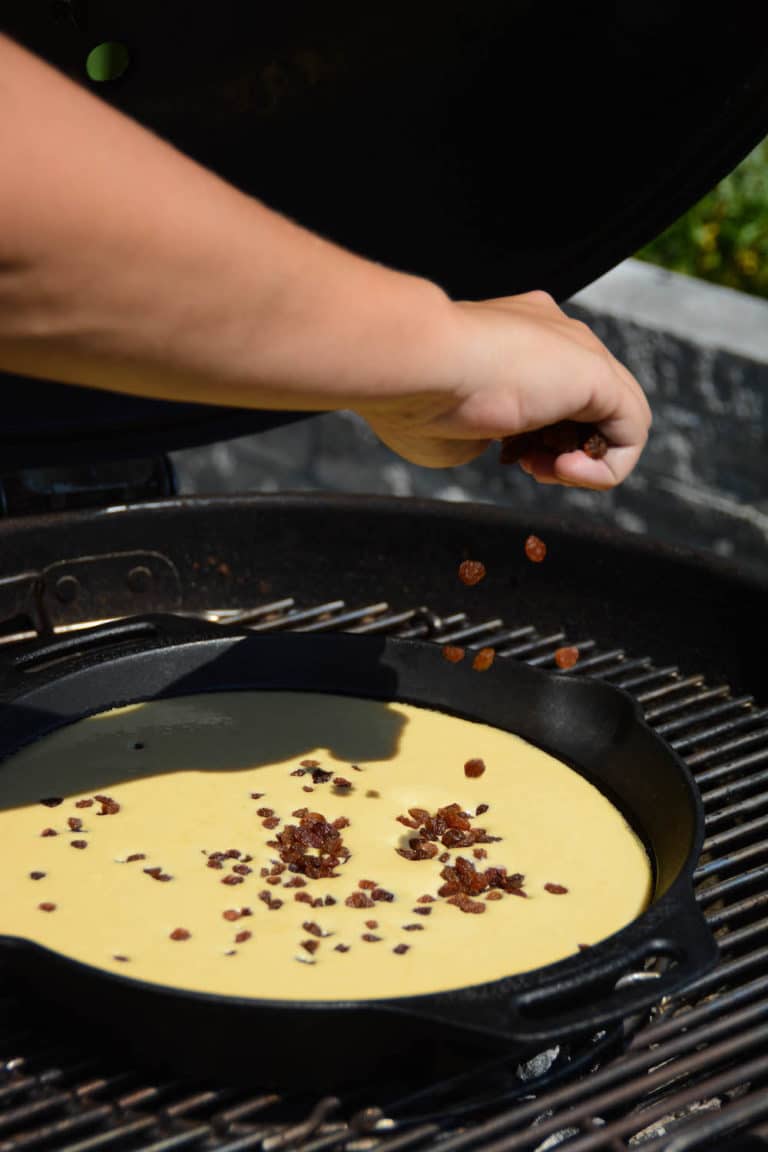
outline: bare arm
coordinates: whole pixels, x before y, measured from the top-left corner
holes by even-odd
[[[145,396],[266,409],[321,410],[343,408],[358,410],[393,449],[422,464],[445,466],[473,458],[493,439],[568,418],[596,421],[617,446],[604,461],[590,461],[579,452],[559,457],[552,467],[528,462],[539,477],[609,487],[629,472],[642,449],[650,417],[639,387],[590,332],[569,320],[546,296],[535,294],[482,304],[453,304],[437,286],[361,259],[300,228],[235,189],[0,36],[0,369]]]

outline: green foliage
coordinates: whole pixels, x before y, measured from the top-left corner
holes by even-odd
[[[731,173],[694,207],[637,254],[639,258],[661,266],[743,291],[768,298],[768,137]]]

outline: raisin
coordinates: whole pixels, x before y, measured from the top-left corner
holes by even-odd
[[[303,792],[310,793],[314,792],[314,788],[310,786],[306,785],[305,784],[302,788]]]
[[[257,800],[262,798],[265,794],[260,792],[254,792],[250,794],[250,799]]]
[[[358,888],[365,890],[371,890],[376,889],[377,885],[375,881],[367,880],[368,879],[363,879],[358,882]]]
[[[403,815],[398,815],[400,816],[396,817],[397,821],[409,828],[415,830],[419,828],[419,823]]]
[[[320,945],[318,940],[314,939],[301,941],[301,947],[311,955],[317,951]]]
[[[495,658],[495,649],[488,647],[479,650],[474,656],[472,664],[473,669],[477,671],[487,671],[492,665]]]
[[[372,930],[378,928],[378,922],[375,920],[365,920],[365,926]]]
[[[422,904],[428,904],[434,902],[434,897],[428,894],[421,895],[417,899],[417,903]]]
[[[494,889],[487,893],[486,898],[487,901],[497,901],[502,899],[503,895],[498,889]]]
[[[593,432],[581,445],[581,449],[586,455],[592,459],[599,460],[605,457],[609,447],[608,442],[604,436],[598,432]]]
[[[341,953],[345,953],[350,950],[350,946],[340,943],[334,946],[334,950]]]
[[[226,921],[233,922],[239,919],[242,913],[234,909],[229,909],[222,913],[223,917]]]
[[[355,891],[345,899],[345,905],[354,908],[369,908],[374,906],[374,901],[367,896],[363,891]]]
[[[473,856],[479,860],[487,858],[487,851],[482,848],[473,848]]]
[[[279,817],[271,817],[261,820],[262,826],[270,830],[271,830],[278,826],[280,822]]]
[[[466,777],[471,778],[477,778],[483,775],[486,769],[484,761],[478,757],[467,761],[464,766],[464,772]]]
[[[40,871],[34,871],[29,873],[29,877],[33,880],[39,880],[45,877],[47,873]]]
[[[475,813],[476,816],[482,815],[489,810],[489,804],[484,803],[477,806]]]
[[[421,906],[413,909],[412,910],[413,913],[418,914],[422,916],[430,916],[432,911],[431,907]]]
[[[146,854],[142,853],[132,853],[126,858],[126,862],[134,862],[146,859]]]
[[[577,647],[569,646],[571,647],[562,647],[557,649],[554,654],[554,661],[558,668],[563,669],[569,669],[575,666],[579,659],[580,653]]]
[[[82,799],[76,802],[75,807],[79,809],[90,808],[94,803],[94,799]]]
[[[184,941],[190,938],[191,934],[186,928],[175,928],[170,934],[170,939],[176,941]]]
[[[292,816],[300,819],[308,815],[309,809],[305,807],[293,811]]]
[[[252,873],[253,870],[248,866],[242,863],[232,866],[232,872],[238,875],[242,876],[246,876]]]
[[[562,885],[554,883],[546,883],[544,887],[546,891],[552,894],[564,894],[568,893],[569,889]]]
[[[116,954],[113,956],[113,960],[119,962],[128,962],[129,958],[128,956],[121,954]]]
[[[546,544],[538,537],[534,535],[529,535],[525,541],[524,548],[527,558],[534,563],[539,563],[543,561],[547,552]]]
[[[302,923],[302,928],[311,935],[318,937],[323,937],[323,932],[320,926],[315,921],[307,921]]]
[[[279,875],[270,875],[266,878],[266,882],[272,886],[275,886],[281,884],[281,880]]]
[[[449,898],[447,902],[459,908],[462,912],[470,914],[477,914],[485,912],[485,905],[479,901],[473,900],[465,893],[460,893]]]
[[[294,897],[295,901],[299,902],[303,902],[311,905],[313,903],[313,899],[308,892],[301,891],[296,893]]]
[[[223,865],[220,860],[214,859],[212,858],[207,861],[207,867],[213,869],[222,870],[224,866]]]
[[[285,882],[284,887],[289,888],[301,888],[306,886],[306,880],[300,876],[293,876],[291,879]]]
[[[221,883],[226,884],[224,885],[232,886],[243,883],[243,877],[233,874],[229,874],[223,878],[222,877]]]
[[[369,933],[362,934],[361,939],[366,942],[379,942],[382,938],[372,933],[368,932]]]
[[[379,887],[372,890],[371,895],[374,902],[394,902],[394,893]]]
[[[343,816],[336,819],[332,822],[332,825],[335,829],[340,830],[349,826],[350,822],[348,818]]]
[[[42,837],[46,837],[57,836],[58,834],[56,830],[52,828],[44,828],[40,834]]]
[[[353,787],[350,781],[340,776],[334,776],[333,779],[333,785],[338,789],[345,790]]]
[[[260,817],[268,818],[274,816],[274,810],[267,807],[263,807],[258,809],[256,814]]]
[[[85,840],[74,840],[70,842],[72,847],[78,849],[84,849],[88,846],[88,842]]]
[[[416,931],[420,931],[424,930],[424,926],[418,923],[409,924],[403,925],[403,930],[409,932]]]
[[[241,856],[241,852],[235,849],[229,849],[224,855],[225,858],[234,859],[239,859]]]
[[[42,798],[39,802],[43,805],[49,808],[53,808],[58,806],[63,803],[63,797],[48,797],[46,798]]]
[[[326,895],[323,902],[324,906],[333,906],[338,902],[335,898],[330,895]]]
[[[57,906],[55,903],[49,902],[43,902],[38,905],[38,909],[45,912],[51,912],[55,910]]]
[[[75,817],[69,817],[67,823],[70,830],[74,832],[78,832],[82,830],[83,823],[82,819]]]
[[[269,910],[279,910],[283,905],[283,901],[278,899],[272,899],[268,906]]]
[[[479,583],[487,573],[484,565],[481,561],[465,560],[459,566],[458,573],[460,581],[467,586],[473,586]]]
[[[109,797],[102,797],[104,798],[95,797],[99,799],[102,806],[100,812],[97,813],[98,816],[102,816],[119,813],[120,809],[120,804]]]
[[[248,930],[242,930],[235,935],[235,943],[240,944],[249,940],[252,936],[252,932]]]
[[[465,655],[465,649],[462,647],[454,645],[445,645],[442,649],[443,658],[447,661],[454,664],[462,661]]]
[[[577,945],[578,949],[581,951],[585,951],[589,950],[591,946],[590,945],[581,943]]]
[[[380,793],[378,790],[370,789],[365,792],[366,798],[380,798]]]
[[[305,759],[300,762],[300,766],[306,769],[311,769],[320,767],[320,762],[316,760],[312,759]]]
[[[404,943],[400,943],[393,948],[393,952],[398,955],[403,955],[409,950],[410,946]]]

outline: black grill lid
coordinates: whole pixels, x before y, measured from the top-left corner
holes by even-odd
[[[238,0],[191,4],[177,0],[6,0],[2,26],[70,74],[85,80],[86,53],[103,40],[125,43],[131,60],[122,78],[98,87],[102,95],[237,184],[314,229],[368,256],[435,279],[454,295],[481,298],[543,287],[562,300],[638,249],[715,184],[768,131],[768,5],[736,0],[713,14],[685,0],[560,5],[542,0],[443,0],[439,3],[325,3],[303,0],[267,5]],[[121,402],[114,424],[151,426],[162,413],[152,402]],[[259,415],[232,413],[239,434],[260,423]],[[184,413],[187,440],[197,414]],[[163,435],[173,445],[176,431],[169,423]]]

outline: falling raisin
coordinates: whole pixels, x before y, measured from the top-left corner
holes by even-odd
[[[45,912],[51,912],[56,910],[57,904],[50,902],[43,902],[38,905],[38,909]]]
[[[186,928],[175,928],[170,934],[170,939],[176,941],[184,941],[190,938],[191,933]]]
[[[575,666],[579,659],[580,653],[577,647],[570,646],[568,647],[562,647],[557,649],[554,654],[554,661],[558,668],[563,669],[569,669]]]
[[[252,936],[252,932],[248,930],[242,930],[235,935],[235,942],[239,944],[248,941]]]
[[[524,548],[527,558],[534,563],[539,563],[543,561],[547,552],[546,544],[538,537],[534,535],[529,535],[525,541]]]
[[[29,873],[29,877],[33,880],[39,880],[45,877],[47,873],[40,871],[34,871]]]
[[[466,777],[471,778],[477,778],[483,775],[486,769],[484,761],[479,758],[474,758],[467,761],[464,766],[464,772]]]
[[[88,846],[88,842],[85,840],[74,840],[70,842],[72,847],[78,849],[84,849]]]
[[[458,573],[460,581],[467,586],[473,586],[479,583],[486,575],[486,570],[483,562],[472,560],[465,560],[459,566]]]
[[[47,797],[40,800],[41,804],[49,808],[53,808],[58,806],[63,803],[63,797]]]
[[[562,885],[554,883],[546,883],[544,887],[546,891],[552,894],[564,894],[568,893],[569,889]]]
[[[495,649],[488,647],[479,650],[474,656],[472,664],[473,669],[477,671],[487,671],[492,665],[495,658]]]
[[[366,942],[379,942],[382,938],[372,933],[368,932],[369,933],[362,934],[361,939]]]
[[[465,655],[465,649],[462,647],[454,645],[445,645],[442,649],[443,658],[450,663],[457,663],[462,661]]]
[[[410,946],[404,943],[400,943],[393,948],[393,952],[398,955],[403,955],[409,950]]]

